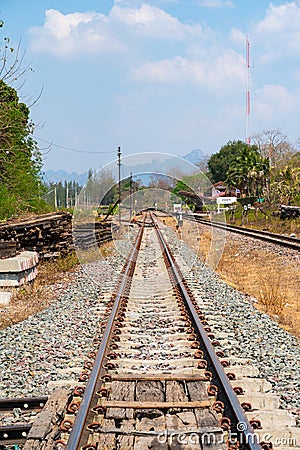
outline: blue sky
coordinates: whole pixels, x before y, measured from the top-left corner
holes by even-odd
[[[117,146],[121,146],[124,155],[143,152],[160,152],[181,156],[196,148],[208,155],[215,153],[230,140],[246,138],[246,35],[249,35],[251,64],[250,75],[251,101],[250,134],[260,133],[265,129],[280,129],[294,144],[300,136],[299,122],[300,98],[300,1],[200,0],[117,0],[113,1],[97,0],[0,0],[1,17],[6,24],[0,30],[2,37],[9,36],[14,47],[21,40],[21,50],[25,51],[24,64],[34,70],[27,73],[18,91],[21,98],[29,103],[43,90],[42,95],[31,109],[32,119],[36,125],[35,136],[44,155],[44,169],[61,169],[80,172],[99,167],[115,159]]]

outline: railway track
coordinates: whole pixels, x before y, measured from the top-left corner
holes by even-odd
[[[221,223],[208,220],[201,218],[198,214],[188,215],[182,216],[188,220],[194,221],[205,225],[222,229],[250,237],[286,247],[291,249],[300,250],[300,239],[293,237],[272,233],[267,231],[259,230],[252,229],[235,226],[225,223]]]
[[[156,219],[145,216],[135,243],[124,267],[122,276],[109,304],[110,315],[100,324],[103,337],[99,347],[99,340],[95,338],[95,344],[100,350],[92,352],[79,379],[82,383],[74,391],[61,427],[61,437],[56,443],[56,449],[78,450],[107,449],[128,449],[225,448],[225,444],[232,448],[240,447],[250,449],[271,448],[271,442],[262,442],[256,432],[261,428],[260,420],[249,415],[253,408],[244,393],[230,360],[222,350],[182,275]]]
[[[84,364],[77,386],[64,402],[60,393],[47,403],[48,413],[42,410],[42,417],[33,424],[26,424],[26,430],[19,427],[19,435],[2,435],[4,442],[0,440],[0,449],[6,449],[14,443],[25,450],[48,450],[52,449],[85,450],[204,449],[271,449],[280,450],[299,447],[300,431],[287,411],[279,409],[279,398],[269,392],[272,385],[260,377],[257,369],[241,358],[231,356],[223,345],[222,335],[210,316],[204,314],[205,304],[193,294],[193,278],[184,278],[181,269],[175,259],[176,249],[165,226],[155,217],[145,214],[142,221],[137,221],[138,233],[130,254],[127,259],[101,321],[90,352]],[[15,404],[4,408],[12,409],[19,408]],[[49,434],[50,419],[53,425]]]
[[[25,421],[30,421],[32,412],[37,413],[41,412],[47,402],[48,397],[44,396],[42,397],[34,397],[26,398],[28,397],[7,399],[0,399],[0,449],[18,444],[24,444],[32,427],[31,423]],[[11,423],[7,425],[3,424],[11,421]]]

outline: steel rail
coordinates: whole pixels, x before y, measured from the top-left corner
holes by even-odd
[[[139,230],[135,243],[125,264],[126,266],[121,283],[118,289],[113,307],[109,317],[107,323],[95,360],[89,379],[85,388],[81,403],[79,408],[68,440],[66,450],[76,450],[80,449],[84,435],[89,432],[84,429],[84,425],[87,421],[91,409],[96,401],[94,394],[103,368],[103,364],[105,359],[110,338],[113,329],[113,325],[119,308],[123,292],[128,282],[128,275],[133,264],[136,264],[136,257],[143,235],[144,227],[142,226]]]
[[[0,411],[11,411],[16,408],[20,409],[24,412],[35,410],[41,410],[45,405],[48,399],[47,395],[42,397],[33,397],[11,398],[0,398]]]
[[[196,222],[204,224],[210,226],[223,229],[250,237],[279,245],[297,250],[300,250],[300,239],[288,236],[284,236],[269,232],[266,231],[239,227],[231,225],[224,223],[215,222],[202,219],[194,215],[192,217],[190,214],[187,220],[191,220],[195,219]]]
[[[156,221],[154,221],[157,234],[168,260],[183,297],[188,308],[196,330],[200,337],[204,347],[211,366],[213,367],[216,376],[222,388],[222,392],[225,396],[228,402],[228,404],[237,424],[242,424],[241,427],[242,431],[237,430],[236,436],[245,447],[250,450],[261,450],[261,446],[250,437],[255,437],[255,433],[251,426],[237,397],[220,362],[212,344],[206,333],[192,302],[189,294],[183,282],[183,278],[179,268],[178,268],[158,225]]]
[[[24,444],[26,441],[29,433],[32,427],[32,424],[22,424],[18,423],[20,424],[16,424],[5,426],[0,426],[0,449],[3,445],[5,447],[9,445],[11,445]]]

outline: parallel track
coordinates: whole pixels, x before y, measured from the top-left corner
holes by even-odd
[[[294,249],[300,251],[300,239],[296,238],[273,233],[267,231],[252,229],[230,225],[230,224],[211,221],[202,218],[196,214],[183,216],[188,220],[195,221],[202,224],[222,229],[257,239],[261,240],[288,248]]]

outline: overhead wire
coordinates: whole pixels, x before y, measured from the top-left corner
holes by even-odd
[[[78,153],[93,154],[110,154],[114,152],[114,150],[106,151],[95,151],[83,150],[75,149],[73,148],[60,145],[53,142],[48,141],[37,136],[34,136],[34,138],[49,145],[51,147],[52,146],[66,150]],[[47,153],[49,153],[50,149],[49,147],[49,149]]]

